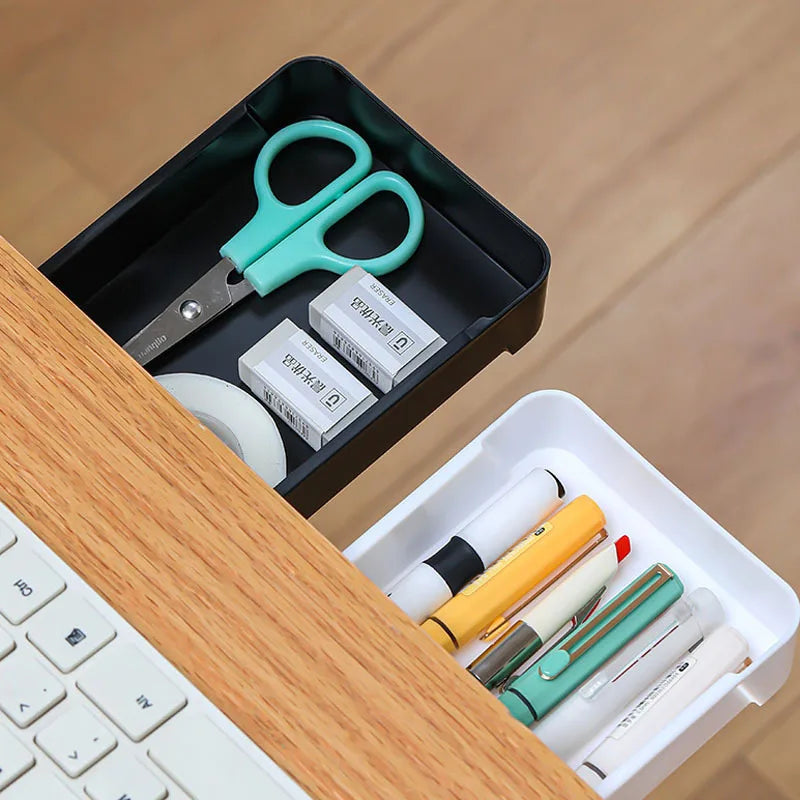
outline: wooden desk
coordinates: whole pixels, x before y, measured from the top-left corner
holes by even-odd
[[[302,786],[317,798],[472,798],[476,800],[595,797],[578,779],[343,558],[339,552],[185,411],[6,242],[0,238],[0,361],[0,498]]]

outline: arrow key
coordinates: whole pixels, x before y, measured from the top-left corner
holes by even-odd
[[[18,727],[25,728],[62,700],[66,694],[64,687],[37,661],[16,651],[0,662],[0,707]]]
[[[38,733],[35,738],[36,744],[71,778],[77,778],[115,748],[117,743],[113,735],[86,710],[81,707],[74,707],[61,716],[52,724]]]

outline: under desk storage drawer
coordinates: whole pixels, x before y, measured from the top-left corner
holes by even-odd
[[[609,599],[655,562],[665,563],[681,579],[686,596],[703,586],[717,596],[724,619],[717,616],[710,637],[724,625],[734,627],[746,640],[749,659],[743,669],[726,671],[680,711],[643,735],[648,723],[636,728],[661,703],[670,704],[675,680],[692,681],[689,653],[654,674],[601,725],[588,724],[578,737],[580,744],[559,754],[575,769],[601,744],[617,736],[613,748],[627,735],[627,754],[595,787],[601,796],[618,799],[643,797],[749,703],[764,704],[786,680],[791,667],[800,610],[794,590],[693,503],[578,399],[560,391],[541,391],[524,397],[350,546],[344,553],[381,589],[388,592],[493,503],[536,466],[555,474],[564,486],[566,503],[585,493],[602,509],[609,537],[629,536],[631,552],[622,560],[598,608],[588,616],[587,624],[614,604]],[[638,657],[642,663],[674,634],[647,628],[643,639],[660,644],[631,657],[622,649],[622,667],[610,667],[603,680],[617,681]],[[473,639],[454,654],[465,667],[488,646]],[[544,724],[556,731],[570,697],[531,729]],[[586,643],[589,633],[582,639],[576,636],[555,643],[573,655],[570,642]],[[580,689],[601,683],[596,672]],[[580,729],[586,717],[568,717]],[[591,713],[591,694],[583,695],[590,698],[581,708]],[[531,604],[517,617],[524,618],[536,604]],[[705,658],[697,648],[694,664]],[[667,611],[652,624],[663,624]],[[554,741],[542,732],[544,742]]]
[[[43,272],[121,345],[218,262],[220,247],[252,217],[258,205],[253,185],[255,162],[266,141],[285,127],[301,121],[330,120],[357,133],[372,153],[372,172],[390,170],[408,181],[421,202],[425,226],[421,243],[405,264],[379,279],[444,339],[445,344],[385,394],[347,366],[379,399],[316,452],[280,419],[277,425],[286,450],[287,476],[275,487],[303,514],[310,515],[501,352],[518,350],[537,333],[542,320],[550,258],[545,242],[455,167],[338,64],[322,58],[302,58],[286,65],[42,266]],[[206,374],[240,386],[237,358],[286,318],[309,333],[309,303],[335,280],[328,271],[314,270],[300,275],[263,298],[251,294],[230,313],[205,325],[147,366],[155,374],[190,372]],[[353,155],[343,144],[317,138],[288,144],[266,171],[278,201],[299,205],[350,168]],[[404,236],[410,221],[404,205],[385,191],[370,198],[329,230],[324,243],[355,262],[391,251]]]

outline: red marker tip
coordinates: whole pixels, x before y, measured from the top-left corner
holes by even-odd
[[[631,549],[631,544],[628,535],[624,535],[615,541],[615,546],[618,563],[622,562],[626,556],[630,555]]]

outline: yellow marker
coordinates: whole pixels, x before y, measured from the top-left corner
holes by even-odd
[[[505,555],[442,606],[420,626],[449,653],[471,640],[585,545],[605,527],[605,517],[599,506],[585,494],[571,502],[549,520],[533,530]]]

